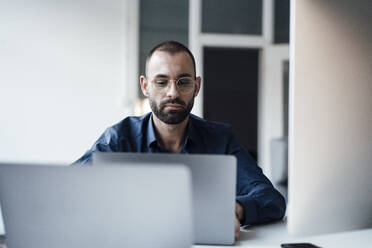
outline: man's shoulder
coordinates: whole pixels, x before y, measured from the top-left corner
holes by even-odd
[[[138,127],[139,125],[143,125],[143,123],[149,120],[151,113],[147,113],[147,114],[140,116],[129,116],[120,121],[112,126],[110,127],[115,128],[119,128],[124,126],[129,127]]]
[[[111,136],[116,136],[116,138],[131,137],[135,137],[141,135],[143,131],[144,126],[148,121],[150,117],[151,113],[148,113],[142,116],[129,116],[125,118],[117,123],[107,128],[106,133]]]
[[[200,130],[200,129],[208,132],[215,133],[231,133],[232,129],[231,125],[227,123],[225,123],[214,121],[210,121],[197,116],[192,114],[190,114],[190,118],[195,128]]]

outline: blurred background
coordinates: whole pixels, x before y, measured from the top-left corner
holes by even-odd
[[[105,129],[129,115],[141,115],[151,110],[139,87],[139,76],[144,73],[145,57],[151,48],[164,40],[176,40],[188,46],[196,58],[197,72],[202,78],[202,90],[196,100],[193,113],[210,120],[230,123],[242,144],[257,159],[267,176],[280,182],[286,179],[285,163],[288,120],[289,5],[289,0],[107,0],[33,0],[0,0],[0,163],[45,163],[70,164],[79,158],[94,142]],[[270,159],[273,155],[280,165],[278,174],[271,174]]]
[[[210,120],[230,123],[243,146],[256,158],[260,167],[286,197],[288,149],[288,109],[291,109],[289,160],[294,188],[308,180],[313,184],[313,178],[307,174],[309,168],[317,172],[316,177],[337,171],[339,176],[343,165],[345,175],[357,167],[361,175],[370,168],[371,154],[371,112],[370,87],[371,50],[371,2],[366,0],[317,0],[307,1],[287,0],[34,0],[2,0],[0,4],[0,163],[13,162],[70,164],[83,155],[106,128],[130,115],[141,115],[151,110],[139,87],[139,76],[144,73],[145,57],[151,48],[164,40],[176,40],[187,45],[195,56],[197,73],[202,77],[202,88],[194,106],[193,113]],[[291,64],[289,62],[290,6],[292,11]],[[289,74],[292,84],[289,88]]]
[[[143,74],[146,55],[153,46],[165,40],[176,40],[188,46],[195,55],[198,75],[202,77],[202,90],[196,101],[193,113],[210,120],[228,122],[232,125],[241,142],[258,161],[270,178],[270,146],[283,150],[282,143],[286,142],[288,117],[289,0],[177,0],[95,0],[67,0],[62,2],[55,0],[13,0],[0,2],[0,162],[18,162],[70,164],[81,156],[93,143],[105,129],[129,115],[140,115],[149,111],[148,104],[139,89],[139,75]]]

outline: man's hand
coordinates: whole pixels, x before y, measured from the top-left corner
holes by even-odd
[[[236,216],[235,221],[235,232],[234,237],[235,235],[235,239],[236,241],[239,237],[240,231],[240,222]]]
[[[244,210],[240,203],[236,202],[236,210],[235,227],[235,240],[237,240],[240,234],[240,226],[242,220],[243,222],[244,216]]]

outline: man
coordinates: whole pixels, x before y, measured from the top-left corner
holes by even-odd
[[[236,220],[235,231],[235,238],[239,236],[240,225],[263,223],[283,218],[285,211],[285,200],[265,176],[247,152],[239,143],[235,137],[230,126],[222,123],[210,122],[190,114],[194,101],[200,90],[201,78],[196,76],[195,63],[194,57],[186,47],[176,41],[166,41],[153,48],[148,55],[146,62],[146,76],[140,76],[140,83],[143,94],[148,97],[152,112],[140,117],[128,117],[117,124],[107,129],[90,150],[85,153],[76,163],[90,163],[93,151],[114,152],[160,152],[214,154],[231,154],[236,156],[238,161],[237,174]]]

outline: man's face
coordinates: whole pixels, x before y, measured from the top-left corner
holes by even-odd
[[[200,77],[196,78],[192,61],[190,57],[187,53],[183,52],[172,54],[161,51],[156,51],[149,60],[147,66],[147,78],[141,77],[141,87],[144,94],[148,97],[152,111],[156,117],[166,124],[178,124],[185,120],[189,115],[193,106],[195,96],[197,95],[200,88]]]

